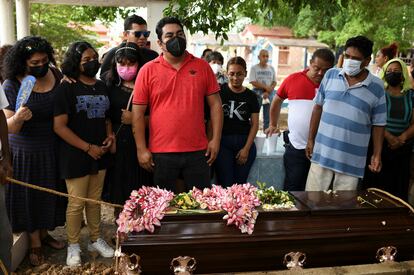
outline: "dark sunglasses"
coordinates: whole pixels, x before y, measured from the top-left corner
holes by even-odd
[[[142,34],[145,38],[148,38],[149,37],[151,32],[149,31],[137,31],[129,30],[129,32],[134,34],[134,36],[138,38],[141,37]]]

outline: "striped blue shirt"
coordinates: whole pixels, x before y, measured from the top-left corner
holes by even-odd
[[[386,106],[385,93],[382,80],[369,73],[365,80],[350,87],[346,79],[343,71],[333,68],[326,72],[315,99],[315,103],[322,106],[322,113],[313,151],[312,162],[318,163],[321,166],[337,172],[361,178],[363,177],[366,163],[366,155],[372,126],[386,126]]]

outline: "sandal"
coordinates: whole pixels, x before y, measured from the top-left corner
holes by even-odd
[[[39,266],[44,263],[44,255],[43,255],[41,247],[36,247],[34,248],[30,248],[29,253],[29,260],[31,265],[34,266]]]
[[[63,241],[59,241],[55,239],[51,236],[48,233],[42,240],[42,244],[46,245],[54,249],[59,250],[60,250],[66,247],[66,245]]]

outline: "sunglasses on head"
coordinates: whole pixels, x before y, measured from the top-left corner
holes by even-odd
[[[130,30],[129,32],[134,34],[134,36],[138,38],[141,37],[142,34],[145,38],[148,38],[149,37],[151,32],[149,31],[136,31]]]

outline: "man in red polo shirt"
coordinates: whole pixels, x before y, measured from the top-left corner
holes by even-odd
[[[223,114],[217,81],[208,63],[192,55],[186,51],[186,39],[181,22],[177,18],[167,17],[160,20],[156,26],[157,42],[162,51],[160,56],[142,67],[135,82],[133,104],[133,128],[139,163],[146,170],[154,172],[154,184],[175,191],[175,185],[177,177],[183,177],[187,191],[194,186],[201,188],[208,187],[210,183],[210,166],[216,158],[219,149],[223,119]],[[213,132],[212,140],[208,141],[206,136],[204,120],[204,101],[205,97],[209,106]],[[145,121],[144,116],[147,106],[149,110],[149,143],[148,148],[145,140]]]
[[[290,75],[285,79],[277,91],[277,94],[270,107],[270,122],[269,128],[265,130],[266,134],[270,136],[275,133],[280,133],[277,124],[280,113],[281,105],[285,99],[289,99],[288,127],[289,129],[288,141],[285,145],[284,162],[285,171],[284,190],[291,191],[304,191],[310,164],[310,160],[306,157],[305,150],[308,138],[310,121],[314,103],[313,101],[320,83],[326,71],[332,67],[335,59],[333,53],[328,49],[317,49],[314,53],[311,59],[309,68],[301,72],[297,72]]]

